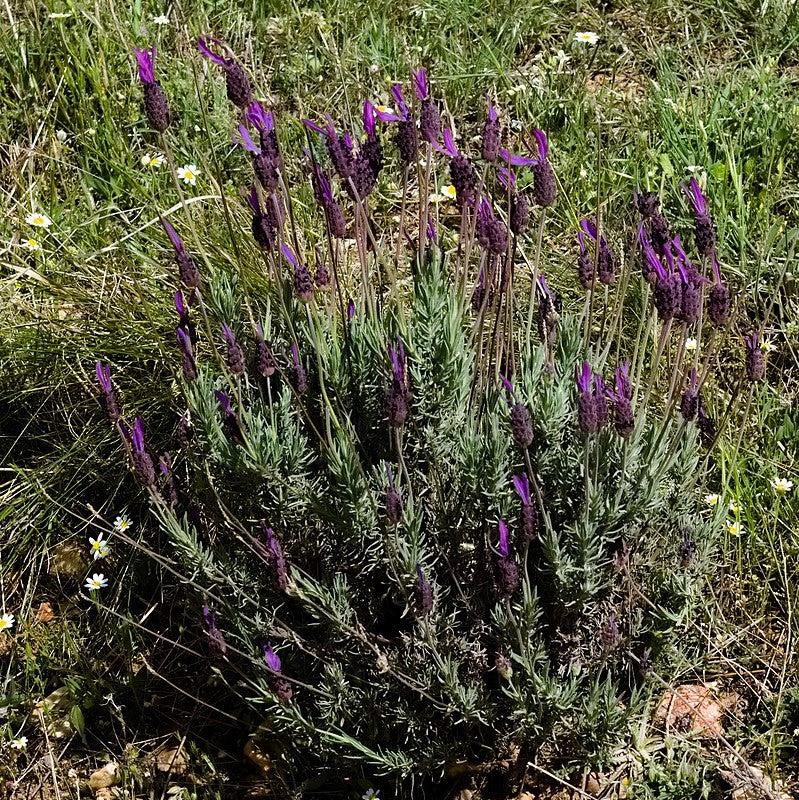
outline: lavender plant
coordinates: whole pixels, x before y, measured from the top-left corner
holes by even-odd
[[[265,719],[256,735],[277,740],[288,762],[337,770],[356,758],[383,775],[439,775],[447,765],[513,759],[506,781],[519,784],[533,756],[559,764],[602,759],[626,736],[626,719],[638,711],[657,671],[676,656],[711,570],[719,518],[699,515],[698,501],[714,429],[706,390],[714,348],[731,322],[730,295],[719,264],[709,202],[695,183],[686,190],[696,214],[696,261],[692,261],[652,193],[636,194],[637,229],[611,232],[588,216],[577,227],[576,281],[586,296],[582,313],[565,307],[544,268],[545,210],[558,202],[557,151],[537,128],[533,147],[509,139],[501,110],[489,99],[479,155],[468,153],[468,137],[444,120],[426,71],[415,72],[413,107],[395,84],[393,111],[364,102],[362,139],[327,116],[323,125],[306,120],[305,169],[293,171],[278,142],[281,121],[254,99],[244,68],[200,39],[200,52],[223,68],[244,148],[252,155],[252,184],[241,187],[252,222],[249,248],[238,210],[229,221],[242,234],[242,260],[262,265],[265,290],[251,293],[202,267],[194,226],[162,220],[177,262],[170,288],[179,317],[172,365],[181,396],[175,411],[175,440],[145,438],[145,423],[118,394],[110,368],[98,363],[99,399],[173,552],[166,555],[187,575],[186,597],[206,638],[208,663]],[[398,169],[404,191],[396,230],[375,191],[387,169]],[[447,212],[431,194],[431,170],[446,167],[456,188],[456,208]],[[635,287],[643,299],[638,337],[626,335],[622,315]],[[763,364],[756,331],[747,339],[746,376],[761,381]],[[293,210],[300,197],[316,199],[316,220],[301,227]],[[684,342],[706,331],[707,351],[688,359]],[[382,125],[394,125],[393,148],[384,148]],[[633,249],[615,250],[610,241],[635,241]]]

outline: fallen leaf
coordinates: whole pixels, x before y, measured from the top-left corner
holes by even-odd
[[[114,762],[110,762],[105,765],[91,774],[88,782],[91,789],[99,794],[99,790],[107,789],[112,786],[116,785],[118,781],[118,765]]]
[[[165,747],[155,753],[155,768],[160,772],[169,772],[175,775],[183,775],[187,770],[188,765],[184,750],[181,745],[177,747]]]
[[[55,617],[52,606],[49,602],[44,601],[40,603],[34,618],[36,622],[46,624],[52,622]]]
[[[711,687],[701,684],[686,684],[667,691],[659,703],[655,716],[655,721],[663,726],[666,732],[689,734],[705,738],[718,738],[724,735],[723,717],[736,700],[735,696],[716,697]]]

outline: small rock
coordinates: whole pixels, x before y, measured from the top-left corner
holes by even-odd
[[[118,765],[114,762],[110,762],[101,768],[92,773],[88,782],[90,788],[96,792],[103,789],[107,789],[115,785],[118,781]]]
[[[158,772],[168,772],[178,776],[186,773],[188,765],[186,757],[182,746],[176,747],[165,747],[155,753],[155,767]]]

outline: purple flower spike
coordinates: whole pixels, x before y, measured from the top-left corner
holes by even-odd
[[[212,50],[208,43],[210,42],[228,52],[227,48],[220,40],[210,37],[199,37],[197,45],[199,51],[207,58],[222,68],[225,74],[227,95],[229,100],[235,105],[242,109],[247,108],[251,100],[251,88],[249,80],[243,68],[232,57],[220,55]]]
[[[258,130],[260,134],[269,133],[274,130],[274,117],[272,111],[265,111],[261,104],[257,101],[252,101],[248,106],[245,114],[247,121],[251,124]]]
[[[269,669],[274,672],[280,674],[282,669],[282,661],[269,644],[264,644],[262,648],[264,659]]]
[[[182,240],[173,227],[165,218],[161,217],[160,221],[169,238],[175,253],[175,261],[178,266],[178,270],[181,283],[188,288],[196,288],[200,283],[200,275],[196,265],[191,257],[186,250]]]
[[[520,475],[514,475],[512,479],[513,485],[523,504],[524,505],[530,505],[532,501],[531,497],[529,481],[527,474],[524,473]]]
[[[146,49],[135,49],[134,52],[137,60],[139,75],[143,90],[145,114],[151,127],[159,133],[163,133],[170,126],[171,118],[168,101],[160,84],[155,80],[154,67],[156,47]]]
[[[592,382],[593,374],[589,363],[585,360],[581,366],[576,368],[576,382],[578,390],[578,424],[583,434],[588,435],[597,431],[599,427],[598,410],[595,401],[595,396],[592,390]]]
[[[424,616],[428,614],[432,611],[434,601],[432,587],[425,577],[420,565],[416,567],[417,576],[414,588],[414,599],[418,616]]]
[[[535,128],[533,134],[536,140],[538,148],[538,161],[540,162],[546,160],[548,156],[548,150],[549,148],[547,136],[542,130]]]
[[[731,299],[729,289],[724,283],[722,279],[720,268],[715,252],[712,254],[712,265],[714,280],[708,298],[708,315],[713,325],[718,328],[722,328],[729,322],[731,306]]]
[[[413,73],[416,95],[421,102],[429,98],[429,85],[426,70],[422,67]]]
[[[374,138],[376,134],[376,126],[377,116],[375,107],[369,100],[365,100],[363,106],[363,124],[364,130],[368,138]]]
[[[505,520],[499,520],[498,527],[499,538],[498,549],[499,554],[504,558],[508,558],[510,554],[509,539],[509,530]]]
[[[190,336],[183,327],[176,328],[176,336],[182,352],[182,366],[184,377],[187,381],[191,382],[197,378],[197,371],[192,342]]]
[[[624,361],[615,368],[615,390],[606,390],[606,395],[613,403],[613,421],[616,431],[621,437],[626,438],[633,432],[635,423],[632,405],[632,387],[629,375],[629,361]]]
[[[139,76],[141,83],[146,84],[151,84],[155,83],[154,70],[154,66],[156,51],[155,46],[147,49],[134,49],[134,53],[138,64]]]
[[[403,425],[408,416],[410,403],[410,391],[407,378],[405,350],[402,340],[398,337],[395,346],[389,346],[388,353],[392,368],[392,379],[387,394],[387,409],[389,424],[393,427],[397,428]]]
[[[313,296],[313,284],[310,272],[306,264],[300,262],[290,247],[285,243],[281,245],[281,251],[284,257],[293,268],[294,272],[294,278],[295,290],[299,299],[303,302],[309,302]]]
[[[557,196],[557,183],[554,171],[548,159],[548,153],[549,147],[547,138],[544,132],[536,128],[533,132],[537,143],[538,155],[536,163],[532,165],[533,177],[533,196],[539,206],[548,207],[553,205]]]
[[[278,586],[281,590],[285,590],[289,584],[288,570],[286,561],[281,544],[274,532],[271,528],[262,523],[262,527],[266,543],[265,557],[268,564],[274,573],[275,580]]]
[[[696,417],[699,405],[699,395],[696,369],[692,369],[690,373],[689,384],[682,395],[680,403],[680,410],[683,417],[686,421],[691,421]]]
[[[577,371],[576,376],[576,380],[578,388],[581,393],[585,393],[590,391],[592,374],[590,363],[586,361],[584,361]]]
[[[289,370],[289,375],[290,381],[295,391],[299,395],[303,395],[308,389],[308,382],[307,373],[300,359],[298,346],[296,342],[292,342],[290,350],[292,360],[292,364]]]
[[[703,216],[707,215],[708,211],[708,207],[706,199],[703,194],[698,183],[693,176],[688,185],[683,188],[693,207],[695,214]]]
[[[156,481],[156,477],[155,470],[152,459],[145,446],[143,421],[140,416],[137,416],[130,432],[130,442],[132,450],[132,457],[134,473],[141,484],[146,487],[152,487]]]
[[[245,357],[241,346],[239,345],[233,332],[226,324],[222,324],[222,330],[227,346],[226,360],[228,368],[233,375],[242,375],[245,371]]]
[[[526,404],[516,399],[512,384],[504,375],[500,374],[500,379],[504,387],[509,394],[508,403],[510,407],[510,425],[515,444],[525,451],[532,443],[534,439],[534,429],[530,412]]]
[[[238,127],[239,134],[241,138],[241,146],[246,150],[256,155],[261,155],[261,148],[257,145],[254,142],[250,135],[248,128],[244,124],[240,124]]]
[[[216,623],[216,614],[207,606],[203,606],[202,613],[203,619],[203,623],[209,638],[209,649],[214,657],[221,659],[225,657],[227,650],[227,646],[223,636]]]
[[[498,112],[489,95],[487,98],[487,116],[483,127],[482,144],[482,155],[485,160],[492,164],[497,158],[500,144],[501,130]]]
[[[292,249],[285,243],[281,245],[281,252],[292,267],[297,267],[299,263]]]
[[[498,152],[499,161],[500,160],[508,166],[532,166],[538,163],[538,159],[536,158],[529,157],[513,154],[506,148],[500,148]]]
[[[101,403],[106,414],[111,422],[116,423],[121,417],[121,413],[114,388],[110,377],[111,373],[109,367],[98,361],[95,370],[97,379],[101,389],[102,394]]]
[[[352,321],[356,315],[356,307],[353,299],[349,299],[347,307],[347,313],[348,321]]]
[[[752,382],[762,382],[765,378],[765,359],[763,351],[760,345],[760,332],[754,331],[744,338],[746,349],[745,369],[748,380]]]
[[[426,234],[427,238],[430,243],[434,243],[437,242],[437,234],[435,226],[432,217],[428,215],[427,229]]]

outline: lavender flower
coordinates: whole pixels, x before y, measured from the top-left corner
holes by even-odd
[[[459,151],[455,145],[451,129],[446,129],[443,133],[443,147],[436,144],[436,149],[450,157],[450,178],[456,190],[456,202],[460,208],[475,201],[475,194],[478,181],[477,175],[473,166],[469,159]]]
[[[497,218],[488,200],[483,195],[478,205],[475,233],[479,243],[491,254],[502,254],[506,252],[508,243],[507,229],[502,221]]]
[[[499,540],[495,562],[497,585],[500,595],[504,597],[510,597],[518,587],[519,581],[519,569],[511,555],[510,549],[508,528],[504,520],[500,520],[498,525],[499,535]]]
[[[426,616],[432,610],[434,601],[432,587],[425,577],[420,565],[417,565],[416,571],[417,575],[416,581],[414,587],[414,600],[418,616]]]
[[[708,316],[711,322],[715,327],[720,328],[724,327],[728,322],[730,317],[731,303],[730,293],[728,288],[722,280],[720,268],[715,251],[712,255],[712,266],[714,281],[709,294],[708,301]]]
[[[533,176],[533,196],[538,206],[547,207],[554,205],[557,195],[557,185],[554,171],[548,159],[548,141],[545,133],[539,129],[534,129],[533,133],[536,139],[538,148],[538,157],[532,166]]]
[[[500,143],[501,129],[499,121],[499,116],[496,108],[489,95],[487,98],[487,116],[484,124],[482,136],[482,156],[484,160],[493,163],[497,159]]]
[[[395,526],[399,524],[403,511],[403,505],[401,496],[394,482],[393,471],[390,465],[386,466],[388,481],[384,504],[386,516],[390,524]]]
[[[651,242],[649,235],[646,230],[645,226],[641,224],[638,231],[638,241],[641,253],[641,266],[643,279],[653,285],[657,283],[659,275],[662,271],[662,264]]]
[[[308,389],[308,379],[306,370],[300,359],[297,342],[293,342],[290,349],[291,353],[292,363],[289,369],[289,379],[292,386],[298,395],[302,395],[306,393]]]
[[[716,437],[716,427],[714,419],[707,414],[702,398],[700,393],[698,404],[697,425],[699,430],[701,443],[706,447],[711,447]]]
[[[264,378],[269,378],[274,374],[277,368],[277,363],[272,348],[271,343],[265,340],[264,335],[263,327],[259,322],[256,326],[256,348],[257,370]]]
[[[288,263],[293,267],[295,292],[301,301],[307,303],[313,298],[313,284],[308,266],[303,262],[301,263],[290,247],[285,243],[281,245],[281,252]]]
[[[662,257],[666,247],[671,238],[668,224],[660,209],[660,202],[658,196],[651,192],[635,192],[634,197],[635,204],[644,219],[654,251]]]
[[[222,330],[225,340],[227,349],[226,354],[226,360],[228,368],[233,375],[242,375],[245,371],[245,359],[243,351],[237,341],[234,333],[226,324],[222,324]]]
[[[228,393],[218,389],[214,393],[223,415],[223,429],[227,437],[238,444],[244,446],[245,442],[243,427],[237,413],[233,410]]]
[[[582,219],[580,225],[582,231],[590,237],[598,248],[598,252],[596,258],[596,271],[598,280],[602,283],[608,285],[613,283],[616,277],[615,272],[615,267],[616,259],[604,234],[599,236],[598,246],[597,243],[597,229],[593,221],[586,219]],[[593,280],[593,262],[590,273]],[[585,246],[581,240],[581,248]]]
[[[509,216],[509,227],[514,234],[518,235],[525,232],[529,226],[530,210],[529,203],[525,194],[516,190],[516,174],[508,167],[502,167],[497,172],[499,180],[505,189],[509,190],[510,197]]]
[[[589,363],[585,360],[576,371],[576,381],[578,392],[577,404],[579,427],[583,434],[588,435],[596,432],[599,427],[599,423],[592,385],[592,371]]]
[[[203,622],[208,638],[209,649],[212,656],[218,659],[222,659],[226,656],[227,650],[227,646],[224,638],[216,623],[216,614],[207,606],[203,606],[202,612]]]
[[[290,684],[282,675],[282,661],[269,644],[263,644],[262,651],[266,665],[270,672],[268,680],[270,688],[280,702],[285,704],[291,701],[292,697],[292,689]]]
[[[346,131],[343,135],[338,134],[329,114],[325,117],[327,125],[324,127],[308,119],[303,120],[304,125],[315,132],[324,136],[329,157],[337,174],[346,183],[353,174],[354,164],[352,137]]]
[[[608,388],[605,383],[601,375],[595,374],[593,378],[593,398],[597,422],[597,426],[600,430],[607,424],[609,417],[609,409],[607,401]]]
[[[227,97],[233,104],[242,109],[246,109],[250,102],[252,93],[249,80],[243,68],[229,54],[229,50],[220,40],[210,37],[199,37],[197,45],[201,54],[222,68],[225,74]],[[209,47],[209,41],[227,53],[226,56],[219,55]]]
[[[527,448],[532,444],[534,437],[534,430],[530,412],[527,405],[517,400],[511,382],[504,376],[500,376],[503,384],[509,395],[508,401],[510,408],[510,422],[513,438],[517,446],[523,449]]]
[[[315,248],[315,263],[314,282],[317,287],[321,289],[327,289],[330,285],[331,276],[321,249],[318,245]]]
[[[407,373],[405,348],[402,340],[397,336],[396,346],[389,346],[388,353],[392,368],[392,379],[387,394],[387,408],[389,424],[396,428],[403,426],[409,412],[410,402],[410,388]]]
[[[416,123],[404,98],[400,84],[394,84],[391,88],[396,110],[394,114],[377,110],[377,116],[384,122],[397,122],[397,128],[394,139],[400,158],[401,163],[406,167],[416,162],[418,155],[418,137]]]
[[[270,252],[274,249],[276,242],[276,227],[274,224],[274,216],[263,212],[257,190],[254,185],[247,195],[247,200],[252,212],[251,228],[253,237],[258,245],[265,251]]]
[[[744,338],[746,348],[745,369],[747,379],[752,382],[762,382],[765,378],[765,359],[763,351],[760,345],[760,335],[759,331],[755,331]]]
[[[130,442],[132,450],[132,457],[134,473],[142,486],[147,487],[151,487],[155,484],[156,478],[154,466],[152,459],[145,446],[143,422],[140,416],[137,416],[134,421],[130,435]]]
[[[679,319],[687,324],[691,324],[697,321],[701,312],[703,293],[704,279],[689,260],[682,246],[680,236],[675,236],[672,242],[672,246],[677,254],[677,267],[682,285],[680,295],[680,307],[676,315]]]
[[[687,422],[693,420],[697,415],[699,404],[699,395],[696,369],[692,369],[690,373],[689,383],[682,395],[680,405],[681,414]]]
[[[266,190],[272,192],[277,190],[279,183],[279,177],[283,164],[276,132],[273,112],[265,110],[258,101],[252,101],[247,108],[245,119],[258,130],[260,143],[259,152],[253,160],[253,165],[257,176]]]
[[[347,306],[347,317],[349,322],[352,322],[356,315],[356,307],[353,299],[349,298]]]
[[[706,199],[703,194],[696,179],[692,177],[688,185],[683,188],[693,208],[695,217],[695,234],[697,250],[704,257],[711,257],[714,251],[716,240],[715,230]]]
[[[550,288],[544,275],[539,275],[538,280],[538,290],[540,299],[538,307],[538,327],[539,337],[547,346],[551,354],[555,341],[557,326],[562,308],[560,296]]]
[[[617,366],[615,372],[615,390],[608,391],[608,396],[613,402],[613,421],[616,432],[623,438],[627,438],[634,431],[634,415],[632,407],[632,387],[629,375],[630,364],[627,360]]]
[[[182,352],[182,367],[184,378],[190,382],[195,380],[198,374],[197,369],[192,341],[190,335],[184,327],[180,326],[176,328],[176,336]]]
[[[656,255],[653,262],[647,256],[647,262],[653,266],[656,278],[653,293],[653,301],[659,316],[663,322],[673,319],[680,307],[682,283],[680,275],[673,271],[673,259],[670,248],[666,247],[665,254],[669,269],[664,268]]]
[[[577,261],[578,279],[582,287],[587,290],[591,289],[594,285],[595,271],[595,266],[594,261],[586,245],[585,238],[585,231],[581,229],[577,235],[580,250]]]
[[[110,367],[98,361],[96,364],[96,377],[101,389],[101,403],[106,414],[112,423],[116,423],[121,417],[121,413],[115,391],[110,376]]]
[[[601,625],[599,634],[601,643],[606,651],[615,650],[621,642],[621,635],[617,619],[615,613],[611,613]]]
[[[176,481],[172,469],[171,454],[166,452],[159,457],[159,469],[163,478],[162,483],[162,491],[164,498],[169,506],[174,507],[178,504],[178,497]]]
[[[156,53],[156,48],[152,47],[148,49],[135,49],[134,53],[138,62],[139,77],[142,87],[144,100],[145,114],[150,125],[156,132],[163,133],[170,126],[171,116],[168,101],[160,83],[155,80],[154,71],[154,64]]]
[[[513,485],[522,502],[521,514],[520,521],[523,534],[526,540],[531,541],[537,539],[538,533],[538,515],[537,510],[532,501],[529,480],[526,472],[519,475],[514,475],[512,479]]]
[[[311,180],[315,198],[325,214],[326,221],[330,234],[334,238],[344,238],[346,234],[346,223],[342,209],[334,197],[331,184],[327,175],[313,159],[311,165]]]
[[[420,125],[419,129],[422,139],[432,144],[436,144],[441,136],[441,119],[437,105],[430,96],[429,85],[425,68],[421,68],[414,73],[415,88],[417,97],[421,103],[420,120]]]
[[[265,557],[269,568],[273,571],[276,583],[279,589],[284,590],[288,587],[289,583],[288,568],[281,544],[279,540],[274,533],[273,529],[262,523],[262,528],[265,539]]]
[[[192,258],[186,251],[182,240],[173,227],[165,218],[161,217],[160,221],[168,236],[175,252],[175,260],[178,266],[180,282],[186,287],[192,289],[198,287],[200,283],[200,274]]]

